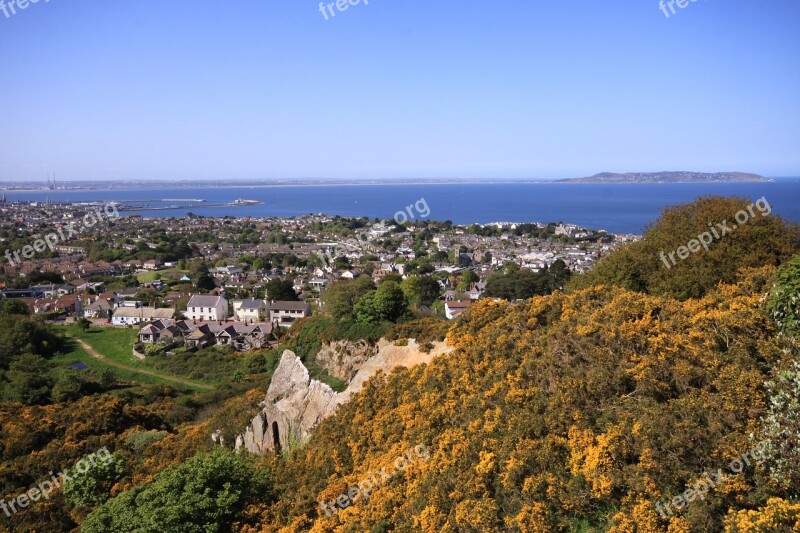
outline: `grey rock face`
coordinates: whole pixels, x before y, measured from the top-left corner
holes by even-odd
[[[367,341],[360,340],[356,342],[352,341],[335,341],[322,347],[316,356],[316,363],[323,367],[329,375],[349,383],[366,361],[378,354],[378,347],[370,345]]]
[[[333,414],[338,406],[349,401],[352,395],[360,391],[369,379],[380,371],[388,373],[397,366],[409,367],[429,362],[435,357],[452,350],[443,343],[434,343],[434,349],[427,353],[421,352],[414,339],[409,341],[407,346],[399,346],[382,340],[378,343],[377,354],[347,370],[353,373],[349,386],[343,393],[337,393],[324,383],[312,379],[299,357],[289,350],[284,351],[268,389],[265,401],[261,403],[262,411],[250,422],[243,435],[236,436],[235,445],[236,450],[243,448],[254,454],[262,454],[272,451],[280,451],[306,442],[314,429],[324,418]]]
[[[257,415],[246,429],[241,441],[237,438],[236,449],[243,447],[252,453],[262,454],[268,451],[287,449],[290,445],[303,443],[308,439],[311,429],[336,408],[337,393],[327,385],[315,380],[311,380],[308,371],[297,356],[288,350],[283,353],[279,364],[274,374],[264,402],[262,412]]]

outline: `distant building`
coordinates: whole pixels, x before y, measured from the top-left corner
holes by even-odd
[[[97,300],[85,306],[83,309],[84,318],[91,319],[105,319],[107,320],[111,318],[113,314],[113,310],[111,304],[105,298],[98,298]]]
[[[204,295],[193,295],[190,299],[187,305],[186,317],[190,320],[203,321],[222,321],[227,319],[228,315],[228,303],[226,299],[220,296]]]
[[[159,309],[147,307],[141,307],[137,308],[129,307],[121,307],[114,311],[112,318],[112,324],[117,326],[136,325],[161,319],[171,319],[174,314],[174,309]]]
[[[288,328],[298,319],[311,315],[311,308],[309,304],[304,302],[280,301],[272,301],[269,307],[270,321],[277,324],[282,327]]]
[[[257,322],[263,320],[266,306],[264,300],[237,300],[233,301],[234,316],[236,320],[243,321],[250,321]]]
[[[161,269],[163,265],[162,264],[159,260],[150,260],[145,262],[144,261],[143,267],[144,269],[153,271]]]
[[[459,316],[471,306],[473,302],[467,301],[449,301],[445,303],[445,315],[448,320],[452,320]]]
[[[231,346],[240,351],[264,348],[270,346],[270,339],[273,329],[273,325],[269,323],[248,324],[241,322],[202,322],[196,323],[186,320],[181,321],[169,320],[157,320],[141,329],[138,336],[141,344],[153,344],[157,343],[168,344],[177,343],[192,348],[198,348],[202,349],[214,345],[220,345]]]
[[[328,279],[320,278],[309,280],[308,284],[314,289],[320,292],[322,292],[326,286],[330,284],[330,282]]]

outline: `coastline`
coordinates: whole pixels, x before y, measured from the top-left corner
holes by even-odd
[[[707,181],[604,182],[600,181],[582,182],[555,180],[529,180],[483,181],[479,180],[447,181],[366,181],[362,182],[352,181],[347,182],[277,183],[259,184],[255,185],[245,184],[241,185],[237,184],[217,185],[212,182],[183,183],[177,184],[166,182],[161,182],[120,187],[86,187],[50,190],[51,189],[11,189],[0,186],[0,192],[11,193],[43,193],[106,192],[140,190],[143,185],[150,185],[154,190],[163,189],[260,189],[283,188],[326,187],[350,187],[367,186],[371,187],[392,186],[468,185],[606,185],[613,186],[620,185],[624,186],[651,185],[711,185],[774,184],[786,180],[800,180],[800,177],[784,177],[782,178],[771,178],[765,181]]]

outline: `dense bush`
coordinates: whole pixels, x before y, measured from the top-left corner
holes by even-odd
[[[293,351],[305,362],[313,359],[324,343],[342,340],[377,342],[385,333],[391,324],[387,322],[379,323],[367,323],[338,320],[325,315],[318,315],[302,319],[294,324],[281,347],[283,349],[289,349]]]
[[[556,290],[563,290],[565,285],[571,277],[571,273],[563,261],[559,259],[552,266],[544,268],[539,273],[525,270],[490,275],[486,284],[486,296],[500,298],[512,301],[550,294]]]
[[[105,503],[109,498],[112,487],[122,476],[125,470],[123,460],[119,454],[98,454],[97,458],[92,466],[82,473],[79,469],[72,469],[69,473],[71,479],[64,487],[64,494],[67,501],[72,505],[83,508],[90,508]]]
[[[37,355],[47,359],[52,357],[55,353],[64,350],[64,341],[52,331],[52,329],[40,321],[19,316],[0,316],[0,370],[8,368],[9,364],[19,355],[27,353]]]
[[[769,298],[768,310],[783,332],[800,338],[800,256],[795,256],[792,260],[780,268],[776,276],[776,281]]]
[[[270,502],[272,490],[270,479],[265,469],[257,467],[251,457],[217,448],[211,453],[199,455],[181,464],[158,474],[151,483],[140,485],[117,496],[92,513],[81,525],[81,531],[88,533],[127,533],[137,531],[157,531],[167,533],[205,533],[229,531],[234,521],[248,503],[257,500]]]
[[[768,395],[768,408],[762,421],[763,435],[767,442],[766,455],[770,477],[782,488],[795,492],[795,497],[800,497],[800,358],[797,358],[785,371],[780,371],[774,379],[766,383]]]
[[[645,232],[643,239],[617,250],[598,262],[588,274],[574,277],[569,286],[572,290],[600,285],[613,285],[636,291],[657,295],[667,295],[682,299],[701,297],[713,289],[721,282],[731,283],[742,269],[767,265],[778,266],[800,251],[800,227],[795,223],[789,224],[774,215],[762,216],[762,210],[750,208],[755,214],[745,223],[726,233],[716,225],[725,224],[731,229],[736,214],[752,205],[748,200],[734,198],[706,197],[689,204],[666,208],[659,219]],[[707,250],[701,248],[682,261],[674,254],[675,266],[668,256],[698,237],[703,233],[713,238]],[[720,239],[714,239],[711,231],[716,231]],[[765,207],[763,213],[771,211]]]
[[[383,281],[376,290],[368,292],[358,300],[354,309],[355,314],[358,322],[370,324],[377,324],[385,321],[392,322],[397,322],[410,316],[408,304],[406,297],[397,281]]]
[[[559,293],[518,304],[481,302],[447,334],[456,350],[423,366],[394,371],[390,376],[376,378],[357,396],[320,425],[309,443],[287,460],[275,463],[280,498],[276,504],[265,503],[243,531],[371,531],[377,523],[398,531],[610,531],[614,532],[719,531],[730,511],[734,522],[764,521],[780,512],[780,523],[798,524],[800,508],[787,502],[792,493],[773,486],[755,461],[729,483],[671,517],[661,517],[654,504],[684,492],[704,471],[715,471],[755,446],[751,434],[766,411],[762,384],[790,347],[788,339],[778,337],[760,302],[772,272],[759,270],[734,286],[722,286],[702,299],[685,302],[615,289],[591,289],[568,295]],[[368,500],[328,517],[316,502],[329,501],[397,458],[421,442],[432,452],[427,464],[415,464],[374,490]]]

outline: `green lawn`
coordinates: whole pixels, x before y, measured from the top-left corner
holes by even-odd
[[[201,390],[208,387],[197,387],[190,384],[178,384],[168,378],[186,380],[187,376],[163,370],[136,358],[132,354],[132,347],[136,340],[138,332],[138,328],[126,328],[94,327],[85,332],[75,325],[61,328],[69,335],[85,342],[110,361],[129,367],[129,369],[124,369],[109,365],[92,357],[76,342],[72,341],[68,343],[69,347],[68,353],[56,359],[56,363],[68,364],[75,362],[82,362],[93,368],[109,368],[120,380],[137,382],[143,384],[166,384],[177,388],[184,387],[195,390]],[[135,371],[138,370],[158,373],[160,375],[151,375]],[[187,378],[196,383],[202,383],[203,379],[193,379]]]
[[[146,272],[137,272],[136,276],[139,283],[149,283],[159,278],[159,273],[155,271],[150,271]]]
[[[172,382],[152,376],[122,369],[108,365],[92,357],[77,343],[68,339],[67,342],[67,353],[53,358],[50,361],[57,366],[73,364],[78,362],[83,363],[89,368],[94,370],[107,369],[111,371],[118,379],[123,382],[147,385],[176,385]]]
[[[185,275],[189,274],[189,270],[170,269],[166,270],[139,272],[135,275],[140,283],[149,283],[160,278],[166,282],[170,280],[178,280]]]
[[[130,366],[146,368],[141,361],[132,356],[132,348],[139,330],[135,328],[128,328],[92,327],[86,333],[76,326],[65,326],[65,330],[69,335],[82,340],[86,342],[102,354],[112,360]]]

